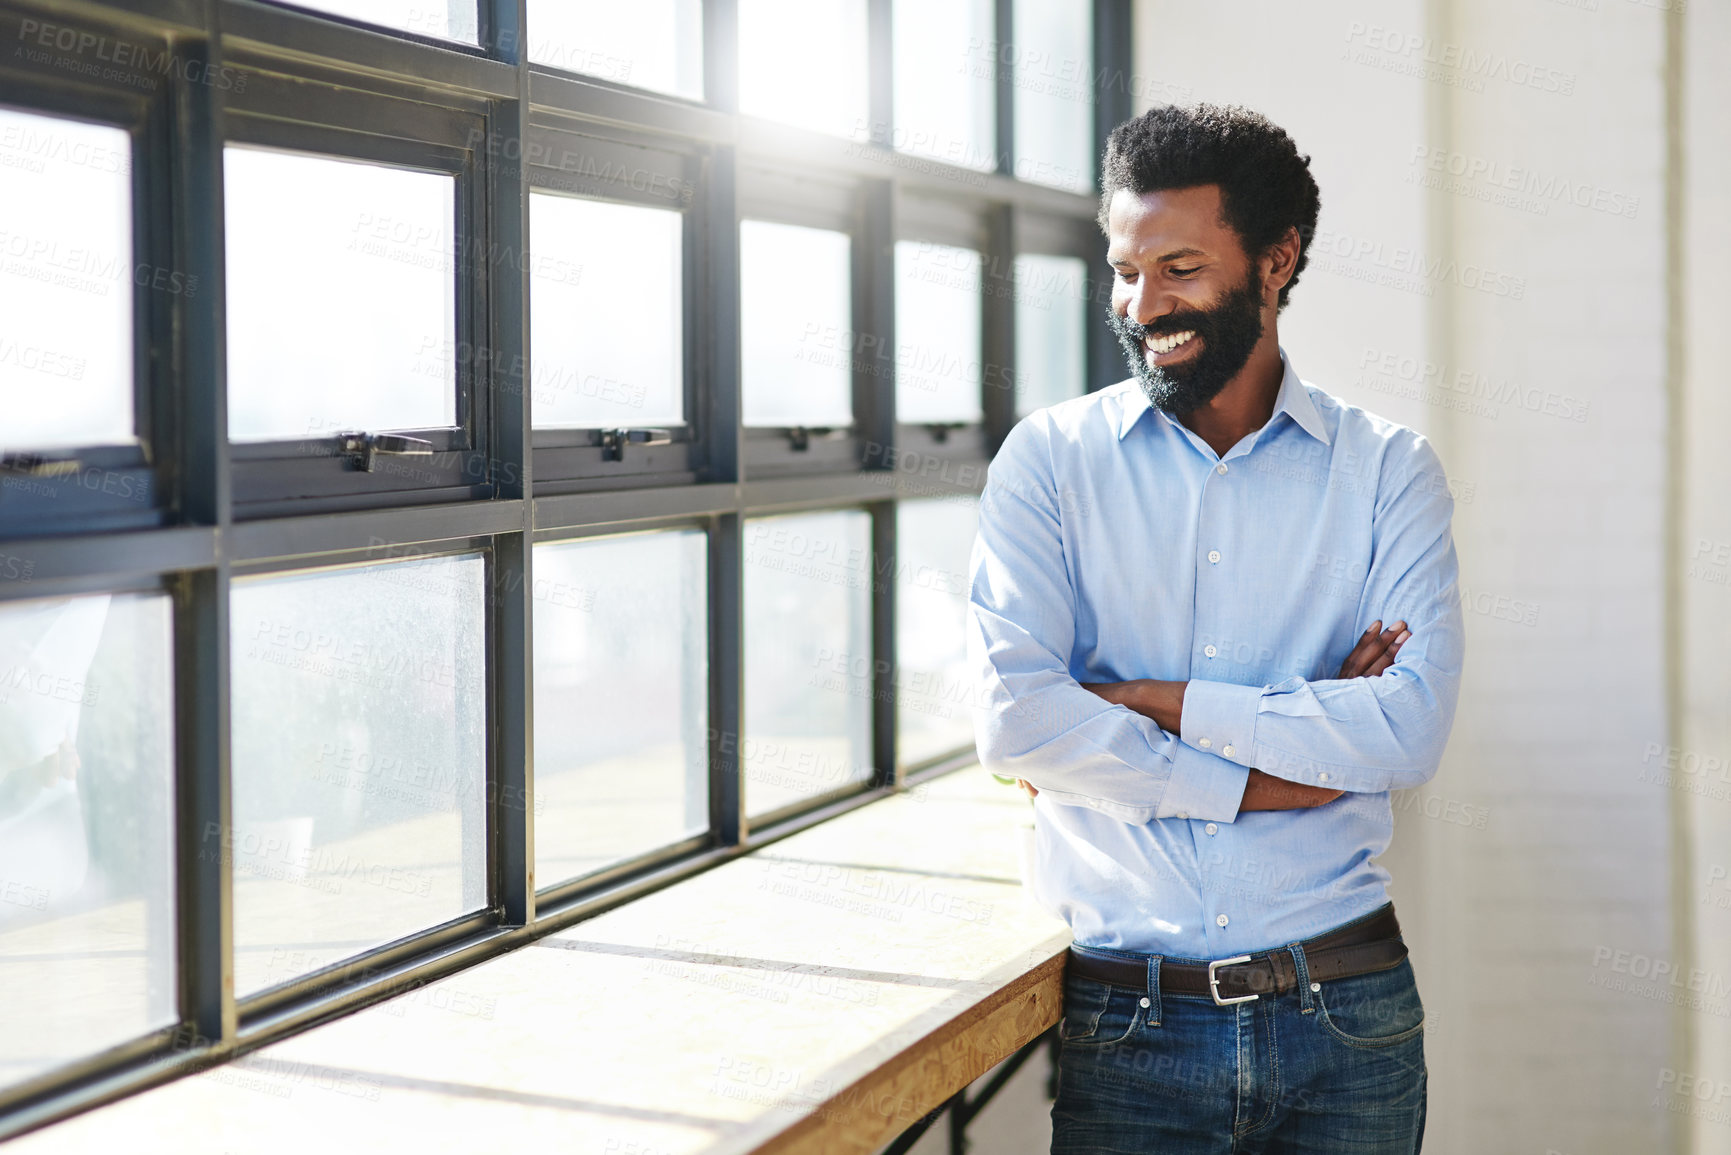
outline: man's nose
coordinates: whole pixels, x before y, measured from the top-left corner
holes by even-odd
[[[1175,301],[1169,294],[1147,284],[1146,279],[1140,279],[1130,287],[1131,293],[1127,304],[1126,315],[1140,325],[1147,326],[1174,311]]]

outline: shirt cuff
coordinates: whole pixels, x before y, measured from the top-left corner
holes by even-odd
[[[1232,823],[1236,818],[1248,777],[1248,769],[1179,743],[1174,745],[1171,773],[1155,817],[1201,820]]]
[[[1247,767],[1251,767],[1256,718],[1263,691],[1260,687],[1204,680],[1190,680],[1186,686],[1183,699],[1180,738],[1189,746]]]

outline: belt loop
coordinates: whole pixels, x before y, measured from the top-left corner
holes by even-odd
[[[1300,942],[1292,942],[1288,948],[1294,960],[1296,971],[1296,985],[1299,996],[1302,1014],[1310,1014],[1314,1012],[1315,1004],[1304,948]]]
[[[1149,958],[1147,970],[1147,992],[1146,997],[1148,1004],[1146,1020],[1148,1027],[1155,1028],[1160,1026],[1162,1010],[1159,977],[1161,956],[1153,953]]]

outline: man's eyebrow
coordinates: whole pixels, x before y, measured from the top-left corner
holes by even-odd
[[[1207,257],[1205,251],[1191,247],[1184,247],[1167,252],[1156,258],[1156,263],[1165,262],[1194,257]],[[1131,263],[1130,259],[1121,255],[1114,255],[1108,252],[1108,262],[1114,265]]]

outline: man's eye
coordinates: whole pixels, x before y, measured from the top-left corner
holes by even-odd
[[[1135,273],[1133,270],[1129,271],[1121,269],[1116,269],[1114,274],[1122,281],[1129,283],[1134,279]]]
[[[1193,275],[1199,271],[1199,267],[1185,268],[1178,268],[1174,267],[1169,270],[1173,275],[1180,277],[1187,277]]]

